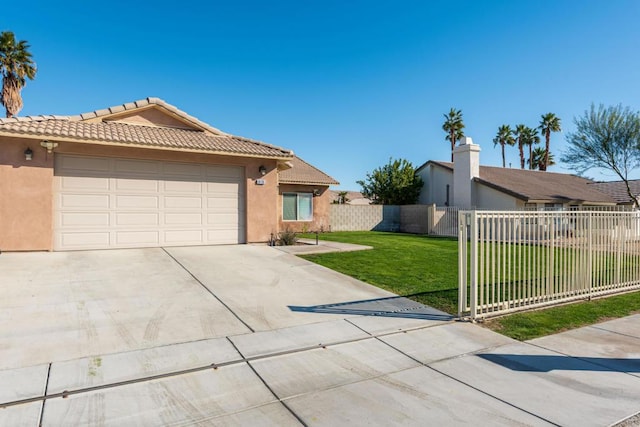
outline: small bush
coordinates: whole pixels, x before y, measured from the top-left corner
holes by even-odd
[[[279,244],[282,246],[287,246],[294,245],[296,244],[298,239],[295,232],[292,231],[288,229],[284,231],[279,233]]]

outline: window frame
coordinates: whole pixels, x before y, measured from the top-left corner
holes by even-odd
[[[314,197],[313,192],[292,192],[288,191],[282,193],[282,222],[312,222],[314,217],[314,205],[313,201]],[[285,219],[285,204],[284,200],[286,195],[295,195],[296,199],[295,208],[296,206],[296,219]],[[300,219],[300,195],[306,195],[310,202],[310,215],[309,219]]]

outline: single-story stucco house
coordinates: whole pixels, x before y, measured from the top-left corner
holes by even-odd
[[[15,251],[96,249],[265,242],[288,226],[311,229],[328,225],[329,186],[338,182],[292,154],[290,150],[222,132],[157,98],[147,99],[74,116],[51,115],[0,119],[0,251]]]
[[[541,171],[485,166],[481,166],[479,158],[480,148],[471,138],[464,137],[454,149],[454,162],[428,161],[416,169],[416,174],[422,178],[424,184],[419,197],[419,203],[462,208],[471,208],[497,210],[514,210],[560,208],[565,209],[589,206],[615,206],[617,201],[612,195],[595,185],[593,181],[576,175]]]

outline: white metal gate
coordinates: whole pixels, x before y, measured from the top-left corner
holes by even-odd
[[[615,212],[569,211],[564,212],[460,211],[459,216],[459,315],[475,319],[498,315],[510,312],[640,288],[640,212]]]

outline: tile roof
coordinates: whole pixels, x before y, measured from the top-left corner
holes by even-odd
[[[6,118],[0,120],[0,135],[9,135],[66,140],[77,142],[90,142],[148,147],[153,147],[192,151],[199,151],[250,156],[280,158],[288,159],[293,157],[292,151],[250,139],[231,135],[214,128],[198,120],[157,98],[148,98],[144,100],[74,116],[58,116],[52,115]],[[152,126],[111,121],[86,121],[97,118],[145,107],[150,105],[157,105],[179,116],[183,120],[202,130]]]
[[[594,184],[591,180],[574,175],[542,171],[527,170],[486,166],[479,166],[479,176],[476,181],[524,201],[574,202],[585,202],[613,204],[617,201],[609,195],[588,184]],[[453,163],[449,162],[429,161],[432,163],[453,171]]]
[[[327,185],[337,185],[340,183],[323,172],[296,156],[289,160],[293,167],[279,172],[279,182],[289,184]]]
[[[623,181],[612,181],[608,182],[591,182],[589,185],[594,187],[600,191],[610,195],[618,204],[631,204],[632,202],[627,192],[626,186]],[[629,180],[629,186],[633,194],[637,196],[640,195],[640,180]]]

